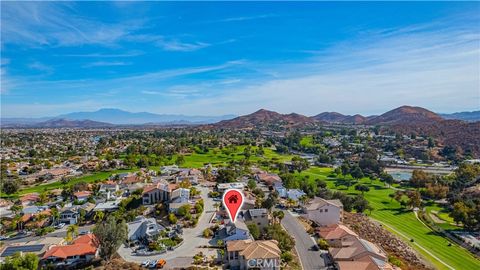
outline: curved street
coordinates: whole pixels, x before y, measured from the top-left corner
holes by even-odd
[[[136,256],[132,254],[131,248],[128,248],[123,245],[119,248],[118,253],[123,259],[130,262],[141,263],[144,261],[149,260],[165,259],[167,262],[167,267],[172,265],[171,261],[175,261],[175,266],[180,267],[182,264],[187,266],[191,264],[192,258],[194,255],[201,251],[206,255],[211,255],[216,254],[216,250],[212,249],[198,248],[201,246],[206,246],[211,239],[204,238],[202,234],[204,229],[210,227],[209,222],[215,210],[213,199],[208,197],[209,188],[203,187],[197,187],[201,192],[201,196],[204,201],[204,212],[201,216],[196,227],[194,228],[185,228],[181,237],[184,239],[184,243],[174,250],[161,254],[149,256]]]

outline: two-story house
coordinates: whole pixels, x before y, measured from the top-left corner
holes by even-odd
[[[251,224],[255,224],[260,228],[258,229],[262,230],[267,227],[270,223],[270,217],[267,209],[263,208],[259,209],[251,209],[241,212],[241,216],[247,225]]]
[[[229,268],[235,270],[257,269],[264,270],[279,270],[281,265],[280,255],[281,253],[276,240],[264,240],[260,241],[244,240],[227,241],[225,255]]]
[[[338,200],[326,200],[322,198],[316,197],[314,199],[303,207],[303,216],[308,219],[314,222],[320,226],[327,226],[341,223],[343,220],[343,204]]]

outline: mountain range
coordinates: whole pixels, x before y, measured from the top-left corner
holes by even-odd
[[[26,126],[39,127],[52,124],[51,120],[63,120],[64,123],[70,125],[75,125],[75,122],[80,125],[82,120],[90,120],[96,122],[102,122],[104,126],[111,125],[163,125],[184,124],[188,125],[197,124],[206,124],[218,122],[222,120],[235,118],[235,115],[209,116],[191,116],[176,114],[157,114],[146,112],[130,112],[118,109],[106,108],[91,112],[76,112],[60,115],[53,117],[31,118],[1,118],[1,126],[8,126],[12,127],[17,126]],[[92,124],[95,126],[99,126],[96,124],[84,122],[87,124]],[[53,121],[59,124],[62,121]]]
[[[258,126],[281,125],[287,127],[293,127],[318,123],[358,124],[373,125],[392,125],[437,123],[445,120],[452,119],[467,121],[480,121],[480,111],[464,112],[449,114],[438,114],[420,107],[402,106],[377,116],[346,115],[336,112],[324,112],[311,117],[295,113],[283,114],[263,109],[257,111],[251,114],[237,117],[233,115],[211,116],[192,116],[169,114],[157,114],[146,112],[140,112],[134,113],[117,109],[102,109],[91,112],[74,112],[53,117],[31,118],[1,118],[1,127],[83,127],[87,128],[106,127],[117,125],[194,125],[213,124],[218,127],[227,128],[241,128]]]

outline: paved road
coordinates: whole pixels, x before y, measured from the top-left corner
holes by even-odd
[[[154,260],[163,258],[167,261],[167,265],[171,265],[168,263],[173,260],[177,267],[182,267],[178,263],[184,262],[186,263],[185,268],[191,264],[191,260],[186,260],[185,257],[191,258],[201,250],[206,255],[210,255],[216,252],[214,249],[210,250],[198,248],[200,246],[210,245],[208,242],[212,239],[207,239],[202,236],[203,230],[210,226],[209,222],[215,210],[214,201],[210,198],[208,196],[209,189],[205,187],[199,187],[204,203],[204,213],[202,214],[196,227],[183,229],[183,233],[182,237],[184,240],[183,244],[176,249],[159,255],[147,256],[137,256],[133,255],[130,248],[125,248],[124,244],[119,248],[118,252],[121,257],[127,261],[131,262],[140,263],[147,260]]]
[[[289,211],[283,210],[285,216],[282,220],[283,227],[287,230],[289,234],[293,236],[295,240],[295,247],[300,259],[303,269],[313,270],[320,269],[327,269],[325,260],[322,256],[322,252],[310,250],[315,243],[311,237],[305,230],[303,226]]]

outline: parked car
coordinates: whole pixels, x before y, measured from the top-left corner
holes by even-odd
[[[156,268],[157,266],[158,260],[155,260],[151,262],[149,266],[149,268]]]
[[[162,259],[158,260],[156,267],[157,267],[157,269],[161,268],[159,269],[163,268],[166,263],[167,262],[163,259]]]
[[[148,267],[150,264],[151,263],[150,260],[147,260],[141,263],[141,267]]]
[[[0,236],[0,240],[7,240],[9,237],[10,236]]]
[[[84,235],[92,233],[88,230],[86,231],[82,231],[78,234],[80,235]]]
[[[60,223],[58,224],[53,228],[58,229],[64,228],[63,227],[67,224],[64,223]]]

